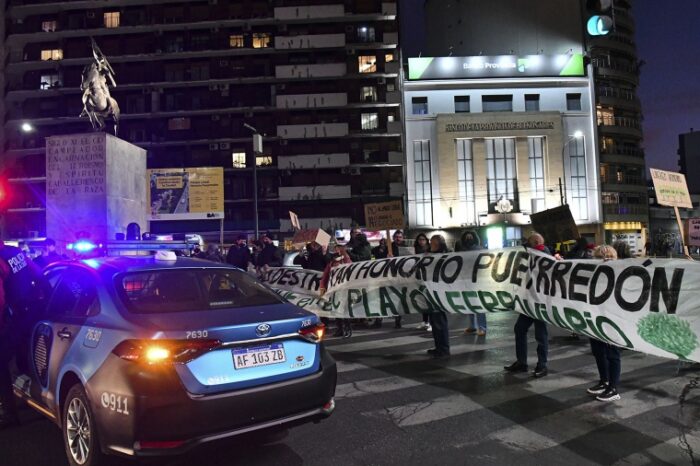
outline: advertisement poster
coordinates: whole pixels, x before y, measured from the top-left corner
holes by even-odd
[[[153,169],[148,170],[149,178],[149,192],[150,220],[179,220],[220,219],[224,217],[223,167],[197,167],[193,168]]]

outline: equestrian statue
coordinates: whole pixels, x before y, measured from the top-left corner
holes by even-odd
[[[116,100],[110,96],[109,83],[116,88],[116,83],[114,79],[115,72],[93,38],[91,38],[92,49],[94,61],[83,68],[81,85],[83,108],[80,117],[88,117],[94,129],[98,131],[105,129],[105,119],[111,115],[114,122],[114,133],[117,134],[120,110]]]

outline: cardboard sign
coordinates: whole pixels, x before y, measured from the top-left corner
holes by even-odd
[[[666,206],[674,207],[693,208],[688,189],[685,177],[683,174],[655,169],[650,170],[658,204]]]
[[[687,224],[688,228],[687,241],[688,246],[700,246],[700,218],[690,218]]]
[[[546,244],[551,244],[565,241],[578,239],[580,235],[568,205],[564,205],[530,215],[533,229],[543,236]]]
[[[298,217],[294,212],[290,211],[289,210],[289,214],[291,222],[292,227],[296,230],[301,230],[301,229],[300,223]]]
[[[380,230],[396,228],[402,228],[405,224],[402,207],[402,202],[398,200],[380,203],[365,204],[365,225],[367,229],[374,230]]]
[[[302,248],[307,244],[311,242],[315,242],[323,247],[327,247],[331,239],[330,235],[323,230],[319,229],[313,229],[309,230],[300,230],[296,232],[292,240],[292,242],[295,248]]]

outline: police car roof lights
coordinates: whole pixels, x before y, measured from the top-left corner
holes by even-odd
[[[158,262],[174,262],[178,259],[177,258],[176,254],[172,251],[166,250],[158,250],[155,255],[155,261]]]
[[[86,240],[79,240],[78,242],[67,244],[67,249],[72,250],[78,253],[85,253],[90,252],[99,247],[98,245]]]

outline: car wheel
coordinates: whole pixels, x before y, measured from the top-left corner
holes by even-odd
[[[104,456],[100,448],[95,421],[86,393],[81,385],[75,384],[68,392],[63,405],[62,429],[65,449],[70,466],[95,466],[99,464]]]

